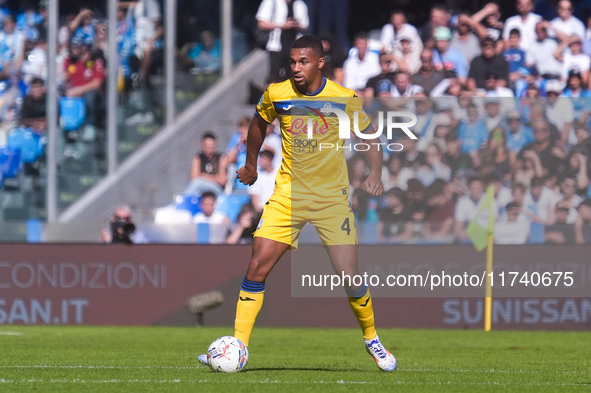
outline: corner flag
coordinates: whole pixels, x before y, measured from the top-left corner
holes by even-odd
[[[468,226],[466,232],[477,251],[481,251],[487,247],[488,240],[488,236],[494,233],[495,216],[494,211],[494,187],[490,184],[486,191],[485,198],[478,208],[476,216]]]

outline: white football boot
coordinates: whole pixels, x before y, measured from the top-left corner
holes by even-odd
[[[397,366],[397,361],[395,357],[384,347],[380,341],[377,335],[374,339],[370,340],[365,340],[365,346],[368,353],[373,357],[376,362],[378,367],[383,371],[391,372],[395,370]]]
[[[201,354],[203,355],[198,355],[197,358],[199,361],[201,363],[205,365],[209,365],[208,358],[207,354]]]

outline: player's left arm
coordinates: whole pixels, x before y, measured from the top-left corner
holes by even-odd
[[[370,172],[363,185],[366,191],[373,196],[378,196],[382,194],[384,187],[381,179],[382,177],[383,153],[379,150],[380,146],[380,141],[378,137],[374,139],[364,140],[365,143],[369,144],[370,149],[365,152],[367,160],[370,166]],[[374,133],[373,127],[370,126],[369,133]]]

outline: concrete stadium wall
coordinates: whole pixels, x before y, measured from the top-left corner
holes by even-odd
[[[237,295],[251,251],[250,246],[179,245],[15,244],[0,244],[0,324],[97,325],[193,325],[195,317],[186,310],[186,302],[191,296],[213,290],[221,291],[225,299],[221,307],[205,312],[204,325],[232,326]],[[591,246],[570,247],[530,246],[497,246],[494,251],[499,261],[511,259],[527,263],[537,263],[545,253],[550,261],[556,258],[576,269],[576,283],[586,296],[500,297],[493,299],[493,328],[501,329],[589,330],[591,326],[591,263],[587,257],[591,252]],[[291,265],[296,263],[295,251],[285,255],[267,280],[265,302],[256,326],[289,326],[356,327],[357,323],[343,297],[292,297],[293,271]],[[456,297],[394,298],[373,296],[377,326],[389,327],[482,329],[483,324],[483,297]],[[471,256],[481,261],[484,256],[475,252],[472,247],[456,246],[432,246],[422,247],[397,246],[388,248],[394,264],[401,262],[418,264],[443,254],[450,260]],[[316,261],[320,265],[329,266],[327,256],[319,256]],[[370,247],[360,247],[361,256]]]

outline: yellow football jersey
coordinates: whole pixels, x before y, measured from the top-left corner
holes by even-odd
[[[324,77],[322,85],[316,92],[309,95],[303,94],[298,91],[292,78],[281,83],[271,84],[265,91],[256,108],[256,114],[269,124],[279,117],[281,127],[283,160],[276,178],[275,194],[299,199],[344,197],[349,193],[349,182],[344,150],[350,150],[354,144],[351,139],[341,139],[339,135],[339,121],[337,116],[330,108],[338,109],[345,112],[349,119],[349,130],[353,130],[354,113],[357,112],[358,130],[365,133],[370,127],[370,120],[363,110],[360,99],[355,95],[353,90],[345,88]],[[308,130],[309,123],[314,128],[310,139]]]

